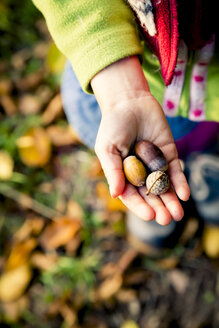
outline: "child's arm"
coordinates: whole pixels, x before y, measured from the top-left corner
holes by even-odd
[[[177,157],[177,152],[172,135],[162,109],[158,102],[151,94],[148,85],[137,57],[133,56],[121,60],[109,66],[100,72],[92,79],[91,84],[102,111],[102,119],[97,138],[95,149],[101,163],[109,184],[111,193],[113,197],[120,197],[124,204],[138,216],[146,220],[150,220],[154,218],[161,224],[168,224],[172,218],[179,221],[183,216],[183,209],[176,195],[182,200],[188,200],[190,193],[189,188]],[[157,145],[163,152],[169,163],[169,173],[172,185],[176,192],[172,190],[158,197],[153,195],[145,196],[145,188],[140,188],[138,193],[137,189],[129,184],[125,184],[125,180],[122,168],[122,159],[128,154],[130,146],[138,139],[146,139],[151,141]]]

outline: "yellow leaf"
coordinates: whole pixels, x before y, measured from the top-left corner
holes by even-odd
[[[8,271],[20,266],[27,261],[33,249],[36,247],[37,243],[36,239],[32,238],[26,241],[17,243],[17,244],[13,247],[6,264],[6,270]]]
[[[213,226],[206,226],[204,230],[202,244],[203,244],[203,248],[206,254],[211,258],[218,258],[219,256],[219,227]]]
[[[112,198],[110,194],[109,190],[106,184],[102,181],[96,184],[96,191],[97,197],[99,197],[104,205],[106,206],[108,210],[113,211],[117,211],[121,210],[122,211],[126,211],[127,209],[123,203],[117,198]]]
[[[48,225],[41,237],[41,243],[44,248],[50,250],[66,244],[73,238],[80,229],[81,225],[80,221],[76,219],[72,219],[67,217],[61,217],[56,219],[58,220]]]
[[[14,162],[13,161],[10,155],[6,151],[2,150],[0,152],[0,179],[5,180],[6,180],[10,179],[13,173]]]
[[[136,324],[137,323],[132,320],[128,320],[124,322],[120,328],[138,328],[140,327]]]
[[[35,127],[27,131],[25,135],[21,137],[17,140],[17,144],[19,152],[22,162],[28,166],[35,167],[41,167],[48,163],[49,160],[51,156],[51,143],[49,138],[45,130],[39,127]]]
[[[19,298],[24,292],[30,281],[32,275],[29,264],[26,263],[12,270],[4,272],[0,278],[0,300],[3,302],[11,302]]]

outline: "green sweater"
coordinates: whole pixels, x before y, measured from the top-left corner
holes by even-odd
[[[33,0],[34,3],[42,13],[46,19],[49,30],[56,44],[70,61],[81,85],[84,91],[92,93],[90,82],[93,76],[101,70],[109,65],[122,58],[133,55],[137,55],[141,56],[142,67],[151,91],[154,96],[161,104],[165,98],[165,86],[160,71],[160,65],[158,59],[154,56],[145,42],[141,40],[135,18],[131,10],[124,0]],[[207,120],[219,121],[219,76],[218,53],[215,53],[208,68],[206,94],[204,95],[206,108],[205,113]],[[197,51],[192,51],[188,61],[180,102],[176,114],[188,118],[191,92],[190,88],[193,65],[197,57]]]
[[[70,60],[78,79],[83,89],[87,92],[91,93],[90,81],[93,76],[105,67],[122,58],[132,55],[138,55],[142,54],[142,48],[138,36],[138,32],[133,14],[130,9],[123,0],[33,0],[34,3],[43,14],[45,16],[49,30],[59,48],[66,56]]]

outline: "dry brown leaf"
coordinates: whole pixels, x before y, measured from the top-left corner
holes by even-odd
[[[185,244],[194,237],[199,227],[199,223],[197,218],[195,218],[191,217],[186,221],[185,226],[183,230],[181,237],[180,235],[179,243],[181,244]]]
[[[71,327],[76,323],[77,319],[77,314],[75,310],[71,307],[70,307],[66,304],[62,304],[59,309],[59,311],[63,318],[65,322],[65,325],[70,328]]]
[[[41,231],[44,225],[44,220],[40,217],[36,216],[29,219],[26,219],[23,225],[18,229],[14,235],[14,239],[18,242],[24,241],[25,239],[29,238],[31,234],[36,235],[38,235]]]
[[[10,302],[14,301],[23,295],[23,294],[31,279],[32,275],[30,267],[28,263],[24,263],[24,264],[12,270],[3,272],[3,273],[0,278],[0,300],[3,302]]]
[[[38,58],[43,59],[45,58],[48,52],[49,44],[46,42],[38,42],[35,46],[34,44],[33,54],[34,58]]]
[[[30,74],[25,77],[17,79],[15,82],[16,88],[23,91],[27,91],[36,87],[42,82],[45,76],[45,74],[44,70],[39,70],[35,72]]]
[[[24,69],[25,67],[25,62],[30,58],[32,54],[30,49],[24,48],[23,48],[11,56],[10,61],[10,62],[14,69],[20,71]]]
[[[121,275],[120,274],[116,274],[111,277],[110,277],[103,281],[99,287],[97,292],[98,298],[105,300],[111,297],[118,292],[119,289],[121,288],[123,280]]]
[[[78,144],[80,141],[77,135],[69,125],[66,127],[64,127],[56,125],[50,125],[46,130],[50,138],[53,145],[58,147],[63,146],[71,145],[74,144]]]
[[[2,95],[10,93],[10,92],[12,88],[12,83],[10,79],[9,78],[5,78],[1,77],[0,84],[0,95]]]
[[[17,111],[17,107],[14,101],[9,95],[5,94],[0,96],[0,102],[5,112],[8,116],[10,116],[14,115]]]
[[[121,274],[127,269],[134,259],[138,256],[138,252],[135,250],[131,248],[130,248],[124,252],[120,258],[116,265],[117,267],[117,272],[119,272]]]
[[[15,301],[8,303],[3,303],[2,306],[4,313],[4,315],[9,322],[13,321],[17,321],[19,318],[21,313],[27,308],[29,301],[27,297],[26,296],[22,296],[22,297]]]
[[[42,116],[42,123],[46,125],[50,124],[52,122],[63,113],[63,109],[61,95],[59,94],[57,94],[50,102],[46,108]]]
[[[102,181],[101,181],[96,184],[96,192],[97,196],[102,202],[104,206],[106,206],[107,209],[111,211],[118,211],[120,210],[125,212],[127,209],[123,203],[117,198],[112,198],[110,194],[109,190],[106,184]]]
[[[176,291],[181,294],[185,292],[186,289],[189,284],[189,278],[185,273],[180,270],[176,269],[172,269],[168,274],[168,277],[171,283]]]
[[[116,263],[112,262],[108,262],[110,263],[105,264],[100,270],[98,273],[98,276],[102,279],[104,279],[115,274],[117,272],[117,268]]]
[[[42,108],[42,102],[40,98],[34,94],[25,94],[20,97],[18,103],[19,112],[25,115],[36,114],[40,112]]]
[[[0,180],[5,180],[5,181],[10,179],[11,178],[13,173],[14,163],[12,158],[9,154],[9,153],[3,150],[0,150]]]
[[[82,221],[84,213],[82,207],[76,202],[72,200],[70,200],[67,205],[67,216],[73,218],[77,219],[81,221]]]
[[[94,157],[92,161],[91,166],[87,172],[86,173],[86,174],[89,179],[94,179],[99,178],[104,176],[104,174],[102,168],[102,167],[98,158],[96,157]]]
[[[137,298],[137,294],[136,290],[130,289],[120,289],[116,295],[116,299],[120,302],[124,303],[128,303],[136,299]]]
[[[19,154],[21,158],[22,162],[28,166],[39,167],[41,167],[47,164],[50,159],[51,155],[51,145],[50,140],[45,130],[39,127],[35,127],[27,131],[25,135],[17,139],[17,143]]]
[[[160,260],[156,261],[156,264],[159,268],[167,270],[170,269],[174,268],[178,265],[179,261],[179,258],[175,256],[171,256],[171,257],[164,258]]]
[[[219,227],[217,226],[206,226],[203,233],[203,237],[202,242],[203,248],[205,252],[210,258],[214,258],[214,259],[219,257]]]
[[[65,245],[66,253],[68,256],[72,256],[76,254],[75,253],[79,247],[81,243],[81,236],[78,234]]]
[[[44,248],[49,250],[54,249],[60,246],[65,245],[73,238],[80,229],[81,225],[80,221],[76,219],[72,219],[68,217],[59,217],[61,218],[56,218],[56,221],[47,226],[40,239],[40,242]]]
[[[44,254],[39,252],[35,252],[31,257],[30,260],[31,264],[38,269],[44,271],[51,269],[52,266],[58,261],[58,257],[57,254],[53,253]]]
[[[8,271],[20,266],[26,262],[27,262],[33,249],[36,247],[37,243],[36,239],[32,238],[31,238],[26,241],[16,243],[14,246],[11,251],[6,263],[6,270]]]

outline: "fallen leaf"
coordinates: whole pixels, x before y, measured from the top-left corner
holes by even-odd
[[[137,323],[132,320],[128,320],[126,321],[122,324],[123,325],[119,327],[121,328],[139,328],[139,325],[138,327]]]
[[[189,284],[189,278],[185,273],[178,269],[174,269],[168,272],[168,274],[169,281],[170,281],[176,291],[180,294],[184,293]]]
[[[120,210],[125,212],[127,209],[125,205],[117,198],[112,198],[110,194],[109,190],[106,184],[102,181],[101,181],[96,184],[96,193],[97,197],[101,200],[104,206],[106,206],[107,209],[111,211],[118,211]]]
[[[12,83],[10,79],[9,78],[5,78],[1,77],[0,84],[0,95],[2,95],[10,93],[10,92],[12,88]]]
[[[35,127],[27,131],[24,136],[21,137],[17,139],[17,143],[19,154],[21,158],[22,162],[28,166],[39,167],[41,167],[48,163],[50,159],[51,155],[51,145],[50,140],[45,130],[39,127]]]
[[[10,179],[11,178],[13,173],[14,163],[12,158],[9,154],[9,153],[3,150],[0,150],[0,179],[5,181]]]
[[[127,269],[134,259],[138,256],[138,252],[132,248],[130,248],[124,252],[121,256],[119,260],[116,265],[117,267],[117,273],[118,271],[121,275]]]
[[[35,94],[38,96],[42,103],[44,105],[48,104],[48,103],[51,99],[53,96],[53,90],[47,85],[42,84],[35,90]]]
[[[17,322],[20,316],[25,310],[27,307],[29,303],[29,301],[27,297],[25,296],[23,296],[18,299],[18,300],[11,302],[7,303],[3,303],[2,306],[4,313],[4,317],[6,318],[7,322]]]
[[[120,302],[124,303],[128,303],[134,300],[136,300],[137,296],[137,294],[136,290],[130,289],[120,289],[116,295],[116,299]]]
[[[36,114],[40,112],[42,107],[42,102],[40,98],[34,94],[25,94],[20,97],[18,103],[19,112],[25,115]]]
[[[42,116],[42,123],[46,125],[50,124],[53,121],[63,113],[63,109],[61,96],[60,93],[56,95],[55,96],[50,102],[46,108]]]
[[[109,298],[111,297],[121,288],[123,280],[121,275],[120,274],[116,274],[111,277],[108,278],[102,282],[98,289],[97,294],[99,298],[104,300]]]
[[[32,54],[30,49],[25,48],[20,50],[11,56],[10,61],[10,62],[14,69],[20,71],[24,69],[25,67],[25,62],[30,58]]]
[[[40,242],[42,246],[46,249],[50,250],[66,244],[73,238],[80,229],[81,225],[80,221],[76,219],[72,219],[67,217],[59,217],[61,218],[56,218],[56,221],[48,225],[42,235],[40,239]]]
[[[33,266],[42,271],[45,271],[51,269],[52,266],[58,261],[58,257],[57,254],[53,253],[44,254],[39,252],[34,252],[36,253],[33,253],[30,259],[30,262]]]
[[[30,237],[30,235],[38,235],[41,231],[44,225],[44,221],[41,217],[35,216],[28,219],[26,219],[23,225],[16,231],[14,235],[14,239],[18,242],[24,241],[26,239]]]
[[[100,270],[98,273],[98,275],[101,279],[105,279],[107,277],[111,276],[115,274],[117,270],[116,263],[112,262],[108,262],[110,263],[105,264]]]
[[[170,257],[164,258],[156,261],[156,265],[160,268],[166,270],[168,270],[174,268],[178,265],[179,261],[179,258],[176,256],[172,256]]]
[[[180,235],[179,243],[181,244],[185,244],[194,237],[199,227],[199,223],[197,218],[190,217],[187,221],[186,220],[185,226],[183,230],[181,237]]]
[[[15,81],[16,88],[19,90],[26,91],[36,88],[43,80],[45,76],[45,73],[43,69],[41,69],[33,73],[29,74],[25,77],[20,78],[16,80]]]
[[[205,226],[203,234],[202,242],[203,248],[205,252],[210,258],[214,258],[214,259],[219,257],[219,227],[217,226]]]
[[[67,205],[67,216],[72,218],[79,219],[77,220],[82,221],[84,214],[84,212],[81,206],[76,202],[72,200],[70,200]]]
[[[63,146],[71,145],[74,144],[78,144],[80,141],[77,135],[73,130],[70,125],[66,126],[66,127],[55,125],[50,125],[46,130],[50,138],[53,145],[58,147]]]
[[[62,316],[64,320],[66,325],[70,328],[71,327],[76,323],[77,319],[77,314],[74,309],[66,304],[62,304],[59,309],[59,311]]]
[[[14,115],[17,111],[17,107],[14,101],[9,95],[5,94],[0,96],[0,102],[5,112],[8,116],[10,116]]]
[[[28,263],[24,263],[24,264],[12,270],[3,272],[0,278],[0,300],[3,302],[10,302],[14,301],[23,295],[23,294],[31,279],[32,275],[30,267]]]
[[[98,158],[96,157],[95,156],[92,160],[91,165],[89,169],[86,173],[87,177],[90,179],[94,179],[99,178],[104,176],[104,174],[102,168],[102,167]]]
[[[34,45],[33,54],[34,58],[38,58],[43,59],[45,58],[48,52],[48,43],[44,42],[40,42],[42,41],[39,42],[35,44],[37,45]]]
[[[37,243],[36,239],[32,238],[31,238],[26,241],[16,243],[14,246],[11,251],[6,263],[6,270],[8,271],[16,268],[27,262],[33,249],[36,247]]]

